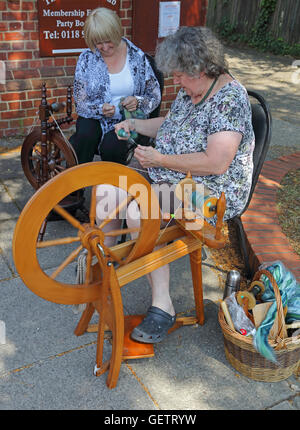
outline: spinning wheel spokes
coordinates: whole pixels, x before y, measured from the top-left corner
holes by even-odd
[[[52,274],[50,277],[54,280],[63,269],[77,258],[80,252],[81,250],[82,252],[83,247],[81,244],[75,251],[71,252],[71,253],[60,265]]]
[[[92,228],[95,224],[96,216],[96,191],[97,187],[93,185],[91,195],[90,210],[90,215],[89,213],[90,220],[90,224]]]
[[[80,241],[80,237],[76,236],[78,237],[67,237],[53,240],[45,241],[41,241],[37,242],[37,248],[44,248],[53,246],[70,244],[71,243]]]
[[[131,202],[134,198],[132,195],[130,195],[122,201],[107,217],[100,225],[99,228],[101,229],[107,225],[113,219],[118,215],[121,210]]]
[[[86,231],[85,230],[84,226],[74,217],[68,212],[65,209],[58,205],[56,205],[53,209],[67,221],[75,228],[76,228],[82,232]]]

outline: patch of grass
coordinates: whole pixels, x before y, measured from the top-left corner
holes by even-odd
[[[277,193],[277,207],[279,223],[291,246],[298,255],[300,255],[300,183],[300,169],[296,169],[290,171],[283,179],[281,182],[281,187]]]

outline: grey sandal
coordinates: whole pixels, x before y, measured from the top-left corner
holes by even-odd
[[[148,310],[147,314],[142,323],[137,326],[131,333],[131,338],[138,342],[147,343],[157,343],[162,341],[167,335],[169,329],[172,328],[176,321],[176,315],[172,316],[166,312],[152,305]]]

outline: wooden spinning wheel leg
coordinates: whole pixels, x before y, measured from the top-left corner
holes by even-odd
[[[204,308],[203,299],[202,276],[202,249],[201,247],[190,254],[190,262],[194,292],[195,305],[196,309],[196,314],[199,325],[204,325]]]
[[[106,382],[108,388],[114,388],[117,384],[119,374],[121,366],[123,353],[124,335],[124,319],[122,299],[118,280],[112,263],[104,257],[102,260],[103,278],[100,290],[100,298],[93,305],[99,313],[98,336],[97,343],[96,364],[94,372],[96,376],[103,374],[108,369],[108,374]],[[103,363],[104,333],[107,327],[111,330],[112,336],[112,350],[110,358],[107,362]],[[94,240],[92,245],[100,263],[99,252],[97,248],[97,240]]]
[[[95,311],[95,307],[94,307],[93,303],[88,303],[85,309],[82,314],[80,319],[74,331],[75,336],[80,336],[84,334],[87,330],[91,319]]]

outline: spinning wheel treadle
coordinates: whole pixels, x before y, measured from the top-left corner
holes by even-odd
[[[99,375],[108,370],[107,385],[110,389],[116,386],[122,360],[126,358],[135,358],[153,355],[153,350],[145,350],[145,345],[131,340],[127,332],[140,322],[142,316],[124,316],[120,288],[132,281],[152,271],[185,255],[190,254],[190,258],[196,310],[196,318],[187,317],[177,318],[175,328],[187,324],[204,323],[204,314],[201,269],[201,249],[203,243],[215,248],[220,248],[226,245],[220,231],[220,227],[225,208],[224,198],[219,199],[217,205],[218,227],[214,228],[204,221],[201,230],[188,232],[187,228],[188,220],[176,220],[176,225],[160,231],[159,203],[148,182],[134,170],[118,164],[105,162],[94,162],[69,168],[42,185],[27,203],[20,216],[15,229],[13,241],[13,254],[16,268],[25,285],[40,297],[53,302],[63,304],[88,304],[75,330],[75,335],[81,335],[87,330],[91,317],[96,309],[99,314],[97,348],[95,374]],[[102,229],[122,207],[126,206],[132,199],[138,204],[141,215],[141,224],[137,238],[108,249],[104,244],[105,235],[122,235],[124,231],[112,231],[105,233]],[[100,184],[107,184],[122,188],[129,195],[119,205],[98,227],[95,223],[96,213],[96,187]],[[58,204],[67,196],[74,191],[92,186],[90,209],[90,222],[82,224]],[[38,241],[39,231],[45,219],[52,210],[62,216],[76,232],[74,236],[62,237],[51,240]],[[62,282],[59,278],[64,269],[72,263],[83,249],[87,249],[87,264],[84,284],[73,284]],[[76,247],[49,276],[41,266],[38,257],[39,251],[48,251],[57,246],[66,248],[71,245]],[[104,341],[104,333],[108,328],[112,334],[112,348],[110,358],[103,363]],[[166,245],[153,251],[155,245]],[[120,181],[119,177],[125,177],[126,181]],[[128,228],[125,233],[134,232]],[[135,185],[141,184],[142,188]]]

